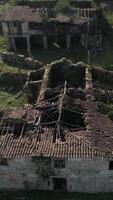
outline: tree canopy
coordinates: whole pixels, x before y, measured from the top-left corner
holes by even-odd
[[[17,5],[17,0],[11,0],[9,1],[11,5]]]
[[[56,7],[56,10],[59,12],[66,13],[70,11],[70,6],[71,8],[70,3],[70,1],[68,0],[58,0]]]

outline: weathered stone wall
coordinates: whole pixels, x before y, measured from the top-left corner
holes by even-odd
[[[50,159],[44,160],[41,161],[37,159],[28,158],[26,159],[18,159],[8,160],[8,165],[6,166],[0,165],[0,188],[1,190],[8,189],[15,190],[22,189],[26,189],[53,190],[53,178],[66,178],[67,180],[67,188],[68,192],[91,192],[89,193],[98,192],[113,192],[113,171],[108,169],[109,167],[109,162],[106,160],[101,160],[97,159],[93,160],[83,159],[74,159],[66,160],[66,168],[62,169],[54,169],[53,163]]]
[[[21,89],[22,89],[22,85],[21,85],[19,73],[0,73],[0,89],[5,90],[9,89],[8,90],[12,89],[10,90],[14,91],[17,91]],[[24,85],[27,79],[27,74],[21,74],[21,81],[23,82],[23,86]]]
[[[2,56],[2,60],[7,63],[13,65],[17,65],[23,68],[30,69],[38,69],[43,67],[43,64],[36,60],[31,59],[33,58],[27,57],[26,57],[23,55],[16,54],[12,52],[3,52]]]
[[[104,160],[82,160],[80,159],[76,160],[70,159],[72,160],[68,160],[66,166],[66,170],[62,169],[63,170],[55,170],[55,172],[59,177],[61,176],[66,178],[67,176],[67,190],[70,192],[81,192],[90,193],[105,192],[109,192],[113,191],[113,186],[112,188],[113,180],[113,171],[108,169],[109,167],[109,162]]]

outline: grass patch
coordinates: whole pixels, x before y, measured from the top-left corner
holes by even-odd
[[[106,104],[102,102],[100,102],[97,104],[100,112],[104,114],[107,114],[109,118],[109,119],[113,121],[113,104]]]
[[[16,66],[12,66],[7,64],[3,62],[1,62],[0,65],[0,74],[1,72],[12,73],[19,73],[19,68]],[[27,68],[25,71],[25,69],[21,69],[21,73],[23,73],[23,74],[28,72]]]
[[[47,50],[43,50],[37,49],[32,50],[32,54],[34,58],[41,62],[45,64],[48,64],[56,60],[58,60],[62,58],[63,57],[67,57],[65,58],[70,59],[74,62],[78,62],[81,61],[86,62],[87,60],[87,55],[85,49],[80,46],[78,46],[76,47],[71,49],[61,48],[48,48]],[[20,54],[25,54],[23,55],[28,56],[26,51],[24,50],[23,52],[23,49],[19,49],[18,52]]]
[[[57,48],[44,50],[37,49],[32,50],[32,54],[34,58],[41,62],[45,64],[48,64],[56,60],[58,60],[64,57],[66,57],[68,59],[73,60],[71,61],[75,63],[81,61],[87,63],[87,53],[84,48],[83,48],[80,46],[76,46],[75,48],[71,49],[59,48],[58,50]],[[105,43],[103,46],[103,53],[99,55],[100,54],[93,56],[95,55],[92,55],[90,60],[92,65],[100,66],[104,68],[109,70],[113,70],[113,47],[108,44]],[[27,52],[20,49],[18,52],[18,53],[23,54],[27,56]]]
[[[27,97],[26,97],[25,93],[24,93],[21,91],[16,94],[12,94],[5,91],[0,91],[0,106],[7,107],[20,107],[24,105],[27,101]]]
[[[101,55],[96,55],[91,57],[91,64],[97,66],[99,66],[105,69],[113,71],[113,49],[111,48],[109,46],[109,49],[105,48],[107,49],[104,49],[104,53]],[[111,51],[109,50],[111,49]]]
[[[4,5],[1,5],[0,3],[0,14],[1,16],[4,10]]]
[[[102,102],[99,102],[98,105],[100,112],[104,113],[102,114],[107,114],[111,111],[113,111],[113,104],[106,104]]]
[[[91,63],[92,65],[99,66],[105,69],[113,71],[113,47],[111,43],[110,45],[110,43],[105,36],[104,38],[103,36],[103,50],[102,54],[98,54],[94,56],[93,54],[91,57]]]
[[[0,33],[0,52],[8,51],[7,50],[5,39],[4,36],[3,37]]]

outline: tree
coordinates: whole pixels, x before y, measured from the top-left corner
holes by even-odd
[[[56,11],[64,13],[68,13],[70,10],[71,6],[70,5],[70,1],[68,0],[58,0],[56,7]]]
[[[9,1],[11,5],[17,5],[17,0],[11,0]]]

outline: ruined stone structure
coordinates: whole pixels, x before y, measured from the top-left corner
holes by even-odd
[[[85,49],[93,47],[98,49],[98,46],[101,46],[102,39],[99,31],[97,27],[97,19],[96,8],[93,6],[92,8],[88,0],[86,2],[86,7],[79,6],[79,2],[76,6],[73,6],[68,14],[61,13],[57,12],[54,8],[48,8],[40,7],[37,3],[37,7],[30,7],[25,5],[21,6],[6,6],[2,18],[2,24],[3,32],[7,42],[8,49],[12,49],[16,51],[17,47],[24,45],[30,56],[31,49],[35,47],[36,48],[42,48],[46,49],[50,47],[61,48],[63,47],[68,48],[75,47],[79,45],[83,46]],[[87,42],[89,38],[89,43]],[[88,2],[88,6],[87,3]]]
[[[81,62],[74,65],[70,60],[62,59],[46,66],[42,69],[32,72],[28,75],[28,79],[25,85],[25,91],[27,91],[28,97],[34,104],[26,104],[22,109],[1,109],[0,114],[0,181],[1,179],[0,189],[32,189],[77,192],[113,192],[113,163],[112,159],[113,155],[113,123],[108,117],[108,116],[100,112],[97,103],[99,98],[105,102],[113,102],[112,88],[113,84],[113,73],[111,72],[103,71],[94,67],[91,67]],[[109,87],[109,95],[107,92]]]
[[[15,65],[18,66],[23,66],[23,68],[26,68],[32,70],[38,69],[43,67],[43,64],[37,60],[32,57],[31,59],[31,57],[27,57],[24,55],[22,55],[16,54],[12,52],[4,52],[1,54],[2,60],[2,61],[13,66]]]

